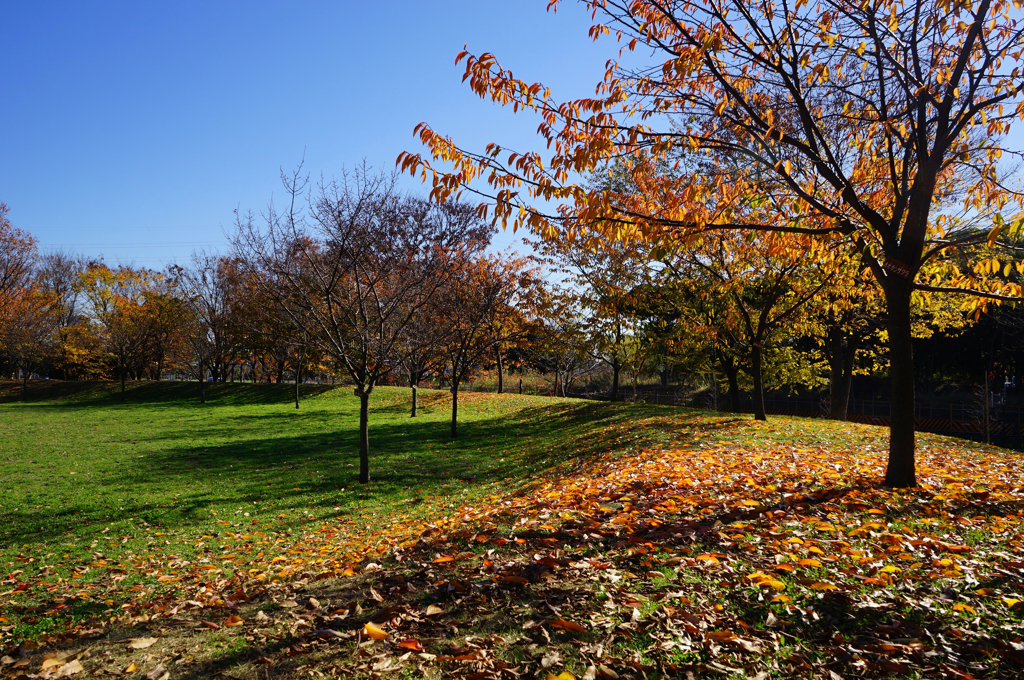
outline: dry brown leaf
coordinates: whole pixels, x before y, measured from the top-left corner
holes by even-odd
[[[150,647],[158,641],[158,638],[140,638],[134,639],[128,644],[129,648],[137,650],[145,649]]]

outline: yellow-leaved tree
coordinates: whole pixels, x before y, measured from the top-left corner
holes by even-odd
[[[423,123],[416,130],[429,155],[402,153],[399,166],[432,182],[438,200],[468,189],[486,196],[481,208],[503,225],[528,226],[544,236],[566,238],[592,231],[682,244],[710,230],[769,231],[808,235],[834,248],[855,247],[883,292],[891,381],[891,433],[886,485],[900,487],[916,485],[911,297],[915,290],[969,295],[967,306],[983,306],[986,300],[1019,300],[1024,264],[984,257],[963,261],[951,256],[956,250],[998,240],[1021,227],[1021,194],[1006,182],[1002,163],[1014,152],[1004,144],[1012,122],[1024,117],[1020,63],[1024,44],[1020,5],[1002,0],[836,0],[781,2],[770,0],[580,0],[592,11],[594,40],[609,35],[615,48],[594,97],[560,102],[543,85],[518,79],[490,54],[457,56],[466,66],[465,79],[480,96],[541,116],[539,132],[550,150],[546,159],[536,152],[511,152],[494,143],[481,152],[468,151]],[[617,159],[630,177],[626,190],[590,185],[580,178]],[[700,160],[699,172],[663,172],[665,162],[678,168],[682,156]],[[752,195],[771,196],[778,211],[749,210]]]

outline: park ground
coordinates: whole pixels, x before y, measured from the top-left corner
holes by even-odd
[[[409,391],[380,388],[371,399],[372,483],[355,483],[357,402],[350,389],[309,386],[298,411],[284,385],[213,385],[203,406],[195,384],[140,383],[120,403],[112,386],[86,383],[34,383],[25,402],[17,384],[0,384],[0,655],[0,677],[261,678],[686,678],[1019,677],[1024,663],[1024,538],[1024,469],[1021,454],[933,435],[920,436],[919,488],[894,492],[880,487],[888,431],[869,426],[781,417],[760,424],[749,417],[652,406],[511,395],[465,394],[460,401],[460,439],[448,439],[448,394],[423,391],[419,418],[408,418]]]

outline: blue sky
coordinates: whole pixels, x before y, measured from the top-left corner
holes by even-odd
[[[560,99],[590,95],[612,46],[588,40],[589,16],[571,2],[554,14],[546,12],[547,0],[443,0],[439,2],[62,2],[6,0],[0,8],[0,199],[9,205],[14,225],[34,233],[44,250],[60,243],[70,250],[153,267],[186,259],[193,248],[219,249],[236,208],[259,210],[274,195],[280,196],[279,168],[292,168],[305,154],[307,170],[329,176],[362,160],[390,170],[401,150],[422,150],[411,129],[423,120],[472,149],[494,140],[512,148],[537,148],[536,120],[478,99],[463,82],[453,59],[466,42],[472,52],[491,51],[521,78],[544,81]],[[513,241],[510,233],[499,238],[502,245]]]

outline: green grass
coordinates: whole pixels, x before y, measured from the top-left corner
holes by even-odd
[[[349,516],[358,522],[400,506],[403,513],[416,516],[416,498],[450,498],[463,502],[500,484],[515,484],[569,455],[578,456],[608,444],[600,438],[586,439],[593,417],[562,400],[512,395],[465,395],[460,411],[460,438],[450,440],[447,393],[422,390],[418,418],[409,418],[409,390],[379,387],[370,399],[371,483],[363,487],[356,482],[358,402],[349,388],[308,386],[300,410],[295,410],[290,386],[235,384],[209,386],[206,405],[198,403],[198,386],[178,383],[140,383],[129,389],[126,403],[121,403],[115,386],[104,383],[36,383],[30,386],[30,402],[22,402],[20,387],[9,383],[0,393],[0,457],[6,489],[0,500],[0,567],[26,570],[23,579],[50,569],[62,572],[96,559],[123,560],[155,553],[187,560],[201,536],[215,534],[229,524],[279,536],[319,521]],[[600,414],[603,421],[628,418],[637,407],[622,405]]]
[[[390,677],[451,677],[482,666],[460,665],[468,644],[540,678],[548,653],[562,655],[550,668],[582,676],[593,663],[606,663],[623,677],[681,677],[681,673],[782,677],[818,675],[833,667],[844,677],[917,677],[945,667],[1011,678],[1022,655],[1001,640],[1019,638],[1024,614],[1020,535],[1022,463],[1018,455],[930,434],[919,438],[919,490],[880,489],[886,431],[880,428],[782,416],[763,424],[746,417],[644,405],[611,404],[515,395],[467,394],[460,404],[460,439],[448,438],[448,393],[423,391],[419,418],[408,418],[408,390],[380,388],[371,399],[372,484],[357,485],[356,402],[350,388],[311,387],[297,412],[287,385],[211,385],[208,404],[199,405],[196,385],[139,383],[123,405],[111,384],[35,383],[26,402],[16,386],[0,386],[0,459],[7,488],[0,503],[0,651],[14,658],[28,652],[37,670],[47,649],[83,652],[89,672],[119,672],[132,660],[143,674],[176,658],[173,677],[199,678],[229,671],[237,678],[374,677],[368,664],[390,660],[401,665]],[[359,637],[360,615],[380,610],[392,637],[376,644]],[[407,636],[421,640],[429,654],[411,657],[396,643]],[[157,646],[133,653],[125,638],[158,636]],[[339,640],[309,634],[325,626],[341,631]],[[555,625],[556,616],[581,624],[583,632]],[[227,617],[236,611],[245,624],[228,628]],[[435,602],[444,614],[424,613]]]

